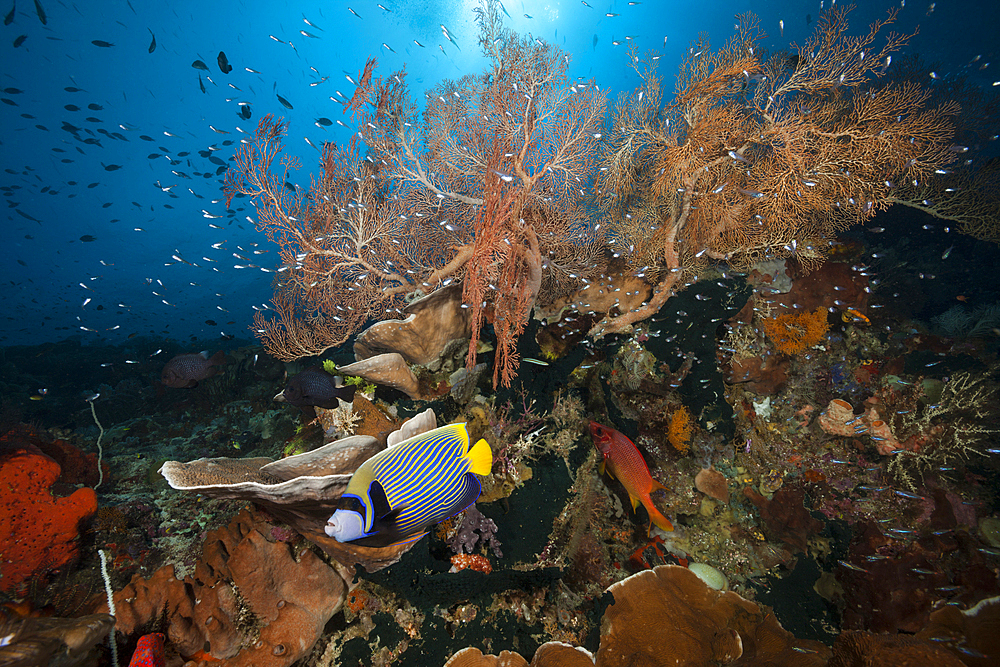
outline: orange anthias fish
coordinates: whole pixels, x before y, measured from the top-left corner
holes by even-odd
[[[644,459],[631,440],[618,431],[591,421],[590,429],[595,446],[603,457],[600,470],[603,474],[606,467],[610,475],[621,482],[627,491],[634,511],[641,502],[646,509],[652,522],[665,531],[673,531],[672,523],[653,505],[650,496],[651,491],[666,488],[652,478]]]

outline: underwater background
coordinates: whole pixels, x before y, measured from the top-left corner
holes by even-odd
[[[994,269],[1000,235],[998,7],[992,2],[705,2],[141,3],[11,2],[3,11],[0,157],[4,210],[0,340],[0,664],[268,665],[441,665],[467,646],[489,655],[514,650],[533,664],[675,664],[845,664],[861,654],[886,663],[995,665],[1000,535],[998,510],[1000,282]],[[494,454],[480,497],[413,544],[345,547],[323,533],[350,477],[405,420],[429,408],[435,425],[467,422],[469,444],[485,438]],[[470,650],[449,664],[493,664]],[[593,424],[616,434],[609,454]],[[113,651],[107,600],[117,602]],[[555,640],[587,649],[557,655]],[[347,243],[359,261],[336,264]]]

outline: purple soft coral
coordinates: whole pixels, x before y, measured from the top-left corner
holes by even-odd
[[[448,541],[449,545],[456,554],[467,553],[472,553],[478,542],[482,540],[483,544],[490,547],[496,557],[502,558],[502,553],[500,549],[500,542],[495,536],[497,527],[493,520],[483,515],[474,504],[465,510],[458,520],[459,524],[456,532]]]

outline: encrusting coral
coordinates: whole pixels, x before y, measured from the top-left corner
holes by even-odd
[[[185,657],[207,654],[209,660],[225,660],[228,667],[286,667],[304,656],[318,639],[327,621],[343,605],[353,574],[345,568],[333,569],[308,548],[297,552],[288,542],[270,540],[271,525],[244,509],[229,525],[208,532],[194,575],[180,580],[175,578],[173,565],[165,566],[145,580],[136,575],[130,584],[115,594],[117,630],[127,634],[161,621],[168,639]]]

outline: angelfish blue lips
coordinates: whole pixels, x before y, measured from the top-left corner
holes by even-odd
[[[350,510],[338,509],[330,518],[325,527],[325,531],[327,535],[341,542],[345,542],[357,539],[364,536],[362,525],[363,520],[361,515],[357,512]]]

